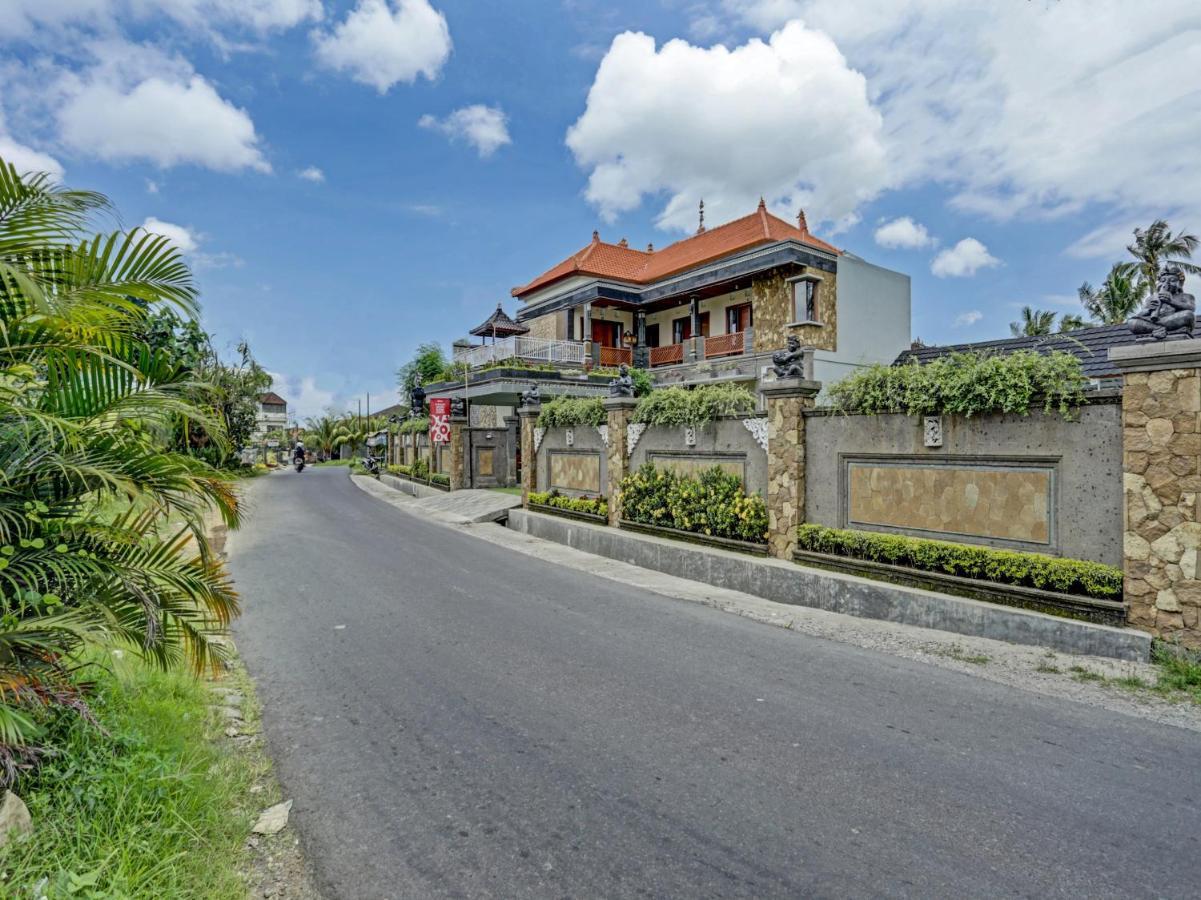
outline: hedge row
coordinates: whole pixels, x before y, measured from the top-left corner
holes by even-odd
[[[536,425],[545,428],[570,428],[590,425],[595,427],[603,424],[608,420],[601,398],[589,398],[557,397],[543,404]]]
[[[755,396],[743,386],[730,384],[701,385],[691,389],[672,387],[653,390],[639,400],[632,417],[633,422],[662,426],[686,426],[699,427],[722,415],[744,415],[754,412],[756,407]]]
[[[741,479],[717,467],[704,471],[696,478],[660,469],[648,463],[637,471],[626,476],[621,485],[623,519],[633,522],[662,526],[712,536],[758,543],[766,542],[768,521],[764,499],[757,494],[746,495]]]
[[[804,524],[798,528],[798,548],[808,551],[910,567],[919,570],[1108,600],[1121,599],[1124,576],[1121,569],[1099,563],[896,535],[831,528],[814,524]]]
[[[530,492],[529,497],[530,503],[553,507],[581,513],[587,513],[607,517],[608,513],[608,506],[606,498],[602,496],[570,498],[553,490],[549,492]]]
[[[395,464],[387,466],[387,471],[392,473],[429,481],[437,484],[449,486],[450,480],[448,475],[440,473],[430,473],[428,460],[419,459],[410,465]]]

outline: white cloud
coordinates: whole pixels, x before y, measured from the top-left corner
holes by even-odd
[[[1201,166],[1195,165],[1196,147],[1201,144],[1201,93],[1190,78],[1162,79],[1166,59],[1181,72],[1201,68],[1201,26],[1195,0],[1158,0],[1151,15],[1146,6],[1121,0],[1063,0],[1059,2],[956,3],[949,0],[858,0],[799,0],[791,4],[808,25],[830,35],[850,62],[867,75],[872,97],[883,113],[890,171],[901,183],[939,182],[951,186],[956,207],[1002,219],[1023,215],[1055,216],[1089,209],[1100,230],[1137,219],[1144,225],[1158,215],[1196,229],[1201,221]],[[765,7],[753,0],[726,0],[725,7]],[[1096,243],[1096,233],[1072,251],[1079,256]]]
[[[980,269],[999,266],[1001,261],[991,255],[984,244],[974,238],[969,237],[960,241],[953,247],[942,251],[932,260],[931,271],[936,277],[966,277],[974,275]]]
[[[843,220],[888,184],[881,118],[868,99],[865,79],[850,67],[829,37],[793,22],[764,42],[756,38],[732,50],[720,45],[704,49],[676,39],[656,49],[653,37],[627,32],[616,36],[599,67],[583,114],[569,130],[566,141],[579,165],[590,172],[586,195],[607,221],[638,207],[645,197],[665,194],[669,197],[657,220],[661,228],[693,229],[697,202],[702,196],[713,223],[753,211],[760,195],[789,219],[803,206],[811,223]]]
[[[60,180],[65,172],[60,162],[52,156],[22,144],[4,133],[0,126],[0,158],[13,165],[20,174],[32,172],[45,172]]]
[[[322,183],[326,180],[323,171],[319,168],[315,166],[309,166],[297,172],[297,177],[315,183]]]
[[[451,52],[452,44],[445,17],[425,0],[359,0],[358,6],[331,32],[314,33],[317,59],[328,68],[348,72],[354,80],[374,87],[382,94],[398,83],[412,83],[422,74],[429,80],[436,78]]]
[[[958,315],[953,322],[953,327],[968,327],[980,321],[983,317],[982,311],[977,310],[971,310]]]
[[[774,29],[793,19],[802,18],[802,3],[798,0],[722,0],[722,6],[725,11],[742,23],[766,32]]]
[[[920,249],[932,246],[935,242],[924,226],[916,222],[910,217],[906,216],[895,219],[884,224],[877,228],[873,237],[878,245],[888,248]]]
[[[500,147],[512,143],[507,126],[507,117],[499,107],[492,107],[476,104],[458,109],[441,119],[428,114],[422,116],[418,123],[421,127],[438,131],[454,139],[463,139],[475,147],[481,158],[488,158]]]
[[[146,231],[153,234],[161,235],[169,239],[182,254],[193,254],[199,247],[199,238],[193,230],[187,227],[163,221],[153,217],[149,217],[143,222],[141,227]]]
[[[158,182],[152,179],[145,179],[145,185],[147,193],[154,195],[159,194],[160,188]]]
[[[259,139],[249,114],[221,97],[213,86],[181,59],[171,58],[151,49],[120,42],[93,46],[99,62],[81,73],[64,73],[55,89],[62,101],[56,112],[62,142],[75,151],[112,162],[146,160],[161,167],[194,164],[221,171],[253,170],[267,172],[271,170],[259,147]]]
[[[88,27],[99,33],[114,32],[122,21],[146,22],[162,17],[209,35],[216,29],[263,32],[291,28],[304,22],[321,20],[323,11],[321,0],[4,0],[0,5],[0,37],[26,38],[42,36],[65,27]]]

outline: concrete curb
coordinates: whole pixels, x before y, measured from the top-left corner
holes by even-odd
[[[774,559],[763,559],[551,516],[515,508],[509,512],[508,527],[534,537],[554,541],[584,552],[781,603],[1014,643],[1048,647],[1062,652],[1137,661],[1148,660],[1152,638],[1143,632],[1068,619],[811,568]]]

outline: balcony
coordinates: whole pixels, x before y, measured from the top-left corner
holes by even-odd
[[[585,361],[585,343],[577,341],[563,341],[521,336],[499,339],[494,343],[476,347],[456,349],[453,362],[466,365],[468,369],[476,369],[507,361],[582,367]]]
[[[710,359],[744,355],[751,344],[750,337],[750,330],[698,339],[696,348],[697,358]],[[681,343],[649,348],[649,366],[653,368],[661,366],[677,365],[692,360],[691,354],[692,340]]]

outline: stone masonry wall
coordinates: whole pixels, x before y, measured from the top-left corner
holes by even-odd
[[[1201,545],[1201,524],[1198,520],[1197,499],[1201,484],[1201,370],[1191,368],[1127,373],[1123,397],[1123,439],[1126,505],[1126,596],[1130,606],[1130,623],[1166,638],[1176,637],[1188,646],[1201,646],[1201,632],[1198,628],[1201,605],[1201,582],[1198,578],[1198,550]]]
[[[754,279],[752,285],[755,353],[784,348],[788,335],[796,334],[803,345],[833,352],[837,350],[837,277],[835,273],[814,270],[813,274],[821,278],[818,294],[818,314],[821,325],[792,325],[794,318],[792,287],[785,278],[794,276],[777,271]]]
[[[528,337],[550,340],[565,340],[565,324],[563,315],[559,313],[551,313],[530,320],[526,323],[530,329]]]
[[[812,396],[769,396],[767,401],[768,434],[767,465],[768,480],[766,502],[768,517],[768,543],[771,556],[788,559],[796,545],[796,531],[803,518],[805,499],[805,425],[804,410],[813,406]]]

